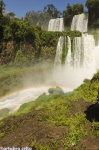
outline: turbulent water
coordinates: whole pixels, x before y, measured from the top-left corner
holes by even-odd
[[[98,67],[97,64],[99,64],[97,60],[97,54],[99,57],[99,46],[95,46],[95,41],[93,36],[86,33],[87,34],[82,34],[82,36],[80,37],[75,37],[71,44],[71,42],[70,36],[69,38],[68,36],[66,41],[65,39],[65,51],[68,51],[66,56],[64,65],[61,66],[61,68],[56,67],[55,71],[54,72],[55,79],[57,83],[62,84],[62,85],[65,84],[69,87],[75,88],[81,84],[82,84],[84,79],[87,78],[91,79],[93,75],[96,71]],[[57,47],[58,50],[58,57],[55,58],[62,58],[62,51],[61,49],[61,53],[59,53],[59,47]],[[63,45],[61,41],[61,46]],[[56,51],[56,56],[57,54],[57,49]],[[58,60],[54,60],[57,62],[58,62]],[[59,55],[60,54],[60,57]],[[62,59],[61,60],[62,62]]]
[[[48,31],[64,31],[64,27],[63,18],[59,18],[55,19],[51,19],[49,22],[48,29]]]
[[[83,13],[83,14],[76,15],[74,16],[72,21],[71,28],[72,31],[77,30],[79,30],[81,32],[87,32],[88,16],[88,14],[87,13]]]

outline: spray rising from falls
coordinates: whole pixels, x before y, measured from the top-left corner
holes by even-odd
[[[83,14],[76,15],[74,16],[72,21],[71,28],[72,31],[77,30],[79,30],[81,32],[87,32],[88,16],[88,14],[87,13],[83,13]]]
[[[56,68],[55,72],[54,73],[55,79],[57,83],[62,85],[65,84],[70,87],[75,88],[81,84],[85,78],[87,78],[91,79],[93,75],[96,71],[96,52],[95,41],[92,35],[88,35],[86,32],[86,34],[82,34],[82,36],[80,37],[75,37],[72,41],[69,36],[68,38],[67,36],[67,41],[66,39],[65,41],[66,37],[64,37],[65,44],[64,43],[62,44],[61,42],[61,45],[66,45],[65,46],[65,47],[63,46],[63,51],[60,54],[62,55],[59,57],[55,57],[58,58],[62,58],[61,61],[62,64],[62,59],[64,59],[64,65],[62,65],[61,69],[57,69],[58,67],[57,65]],[[57,56],[57,52],[56,50],[56,54]],[[63,56],[65,56],[65,60],[64,58]],[[57,60],[56,60],[57,62],[59,61]],[[64,49],[65,48],[65,51]]]
[[[64,31],[64,27],[63,18],[59,18],[55,19],[51,19],[49,22],[48,29],[48,31]]]

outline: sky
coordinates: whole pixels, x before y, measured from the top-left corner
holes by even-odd
[[[5,8],[8,12],[12,12],[15,13],[16,16],[20,18],[24,17],[27,12],[32,11],[36,11],[40,10],[43,11],[44,7],[48,5],[49,4],[53,4],[58,10],[62,12],[64,10],[66,10],[66,7],[69,2],[71,4],[69,5],[77,4],[75,3],[83,4],[85,7],[86,0],[3,0],[6,6]]]

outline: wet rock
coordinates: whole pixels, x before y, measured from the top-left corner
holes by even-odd
[[[64,93],[63,89],[58,86],[55,88],[49,88],[48,91],[50,94],[56,93],[63,94]]]

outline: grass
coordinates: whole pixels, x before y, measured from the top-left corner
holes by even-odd
[[[5,124],[2,120],[0,123],[0,128],[4,127],[5,125]]]
[[[42,117],[43,115],[43,120],[49,123],[53,123],[55,126],[60,128],[62,127],[66,127],[66,131],[64,131],[64,137],[61,142],[64,146],[64,149],[67,149],[73,146],[74,145],[80,145],[77,143],[79,143],[81,139],[87,136],[89,131],[86,130],[85,127],[88,122],[84,113],[79,109],[79,105],[76,106],[75,103],[76,102],[80,99],[82,99],[88,102],[92,102],[95,103],[96,101],[97,94],[97,90],[99,87],[99,72],[97,72],[93,77],[91,81],[87,79],[84,80],[83,84],[78,87],[78,88],[71,92],[62,94],[56,93],[52,93],[54,94],[47,95],[44,93],[37,98],[36,101],[32,101],[28,103],[21,105],[17,112],[16,112],[12,115],[18,116],[18,115],[27,113],[30,111],[35,110],[39,111],[39,109]],[[35,70],[34,68],[23,68],[21,69],[19,68],[15,70],[14,69],[10,70],[5,70],[3,73],[3,70],[1,76],[0,74],[0,79],[5,80],[4,84],[6,85],[6,81],[7,83],[11,78],[14,84],[15,83],[19,80],[22,79],[22,75],[26,73],[28,71],[29,74]],[[32,141],[31,144],[34,148],[41,150],[49,150],[50,146],[51,146],[51,149],[57,149],[58,145],[58,142],[56,141],[52,141],[51,145],[42,145],[36,141]],[[91,129],[93,133],[94,131],[98,137],[99,135],[99,123],[95,122],[92,123],[92,127]],[[4,126],[5,124],[2,122],[0,122],[0,128]],[[0,133],[0,138],[2,138],[5,134],[6,133]],[[3,76],[3,74],[4,72],[5,76]],[[18,80],[14,80],[17,79],[19,79]],[[16,79],[15,77],[16,75]]]
[[[53,66],[46,64],[48,65],[43,64],[43,65],[38,64],[40,65],[36,65],[32,67],[25,67],[21,68],[13,67],[9,67],[3,66],[5,67],[0,67],[0,97],[1,97],[17,90],[23,89],[25,88],[34,86],[34,83],[39,84],[44,82],[44,74],[43,76],[44,72],[46,72],[51,71],[52,67]]]
[[[66,131],[64,131],[65,136],[62,142],[64,143],[64,148],[66,149],[72,146],[73,143],[77,143],[76,144],[84,137],[87,136],[87,132],[84,129],[84,127],[87,122],[86,118],[84,113],[80,112],[74,112],[72,111],[76,109],[76,106],[73,104],[71,103],[75,100],[69,100],[65,97],[67,96],[68,98],[68,94],[52,94],[48,96],[48,95],[43,94],[34,102],[30,102],[26,104],[23,104],[16,113],[16,115],[18,115],[22,113],[26,113],[34,109],[36,110],[40,110],[41,112],[42,117],[43,115],[43,120],[47,121],[47,122],[51,123],[51,122],[55,124],[55,126],[59,127],[59,128],[63,127],[63,126],[67,128],[68,132]],[[32,145],[34,145],[37,149],[42,150],[42,146],[38,144],[33,142]],[[57,147],[57,143],[51,144],[53,145],[56,144]],[[48,146],[46,149],[49,148]]]
[[[0,133],[0,139],[2,139],[5,135],[5,133]]]

